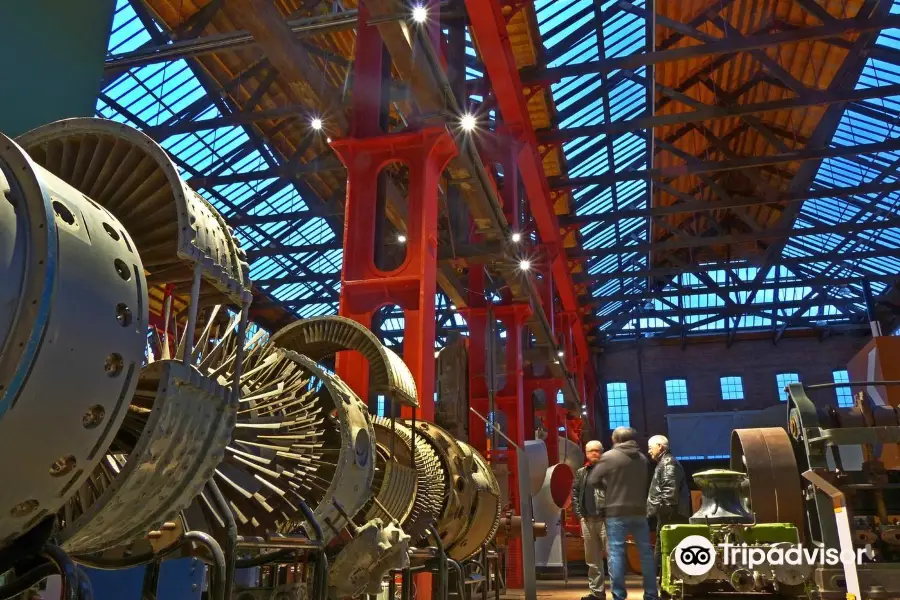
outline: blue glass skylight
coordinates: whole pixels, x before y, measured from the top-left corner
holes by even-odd
[[[126,123],[148,132],[169,152],[185,179],[261,171],[279,165],[283,159],[273,149],[242,126],[230,126],[168,136],[154,132],[152,128],[187,121],[200,121],[223,116],[226,107],[206,89],[191,65],[181,59],[133,68],[109,80],[103,89],[97,105],[98,116]],[[253,251],[272,247],[320,244],[339,241],[324,218],[310,217],[235,227],[236,235],[251,257],[251,276],[253,280],[276,280],[283,277],[307,274],[317,275],[316,281],[300,281],[295,277],[288,283],[272,282],[261,287],[273,298],[303,317],[336,313],[342,255],[341,249],[254,256]],[[302,197],[295,186],[270,178],[196,189],[228,219],[239,214],[266,215],[310,210],[308,202],[321,201]],[[109,45],[109,54],[123,53],[154,42],[154,37],[129,0],[118,0]],[[334,275],[333,281],[323,280],[320,275]],[[165,35],[157,29],[155,36]]]
[[[599,21],[593,0],[576,0],[569,2],[550,0],[535,0],[535,11],[549,67],[571,65],[645,52],[647,44],[645,18],[616,9],[614,0],[602,3]],[[568,77],[550,87],[561,130],[629,119],[648,111],[647,69],[640,68],[632,72],[614,70],[609,72]],[[647,168],[650,149],[645,135],[627,132],[618,135],[575,138],[563,144],[562,149],[570,177],[584,177]],[[632,180],[604,186],[594,185],[578,188],[573,192],[574,210],[577,215],[596,215],[611,211],[647,208],[649,187],[646,181]],[[610,249],[647,242],[649,231],[647,219],[633,218],[614,222],[590,223],[579,228],[582,246],[585,250]],[[592,275],[617,271],[643,270],[647,268],[647,254],[609,254],[588,260],[584,267]],[[633,278],[618,278],[597,286],[593,294],[605,296],[642,293],[645,286],[644,280]],[[617,301],[600,306],[597,314],[617,316],[623,304]],[[639,1],[634,4],[642,9],[645,2]]]
[[[887,275],[900,272],[900,229],[878,224],[896,216],[900,191],[807,200],[794,224],[795,229],[832,226],[856,220],[875,226],[870,231],[807,235],[790,239],[783,251],[784,260],[762,273],[753,265],[734,262],[720,268],[705,266],[703,276],[681,275],[649,301],[644,301],[646,278],[621,275],[647,269],[647,253],[621,253],[622,248],[647,242],[650,220],[644,217],[589,223],[578,226],[584,249],[602,251],[585,262],[586,269],[597,281],[592,290],[598,330],[609,337],[632,336],[639,330],[646,335],[657,335],[779,328],[796,325],[840,323],[863,310],[861,277],[870,276],[876,296],[887,287]],[[643,3],[635,2],[636,11],[610,0],[596,7],[593,0],[563,2],[536,0],[535,7],[548,67],[600,61],[647,52]],[[647,83],[644,69],[610,71],[565,78],[551,87],[560,129],[615,122],[647,114]],[[648,135],[641,131],[610,136],[600,135],[569,140],[562,147],[571,178],[647,169]],[[895,138],[900,116],[900,96],[850,103],[831,142],[832,147],[877,143]],[[896,181],[900,151],[885,152],[824,160],[813,183],[812,190]],[[619,210],[647,208],[649,190],[646,181],[634,180],[612,184],[576,187],[573,193],[576,215],[597,215]],[[884,53],[867,59],[857,88],[900,84],[900,62]],[[900,41],[900,31],[884,30],[876,44],[896,54]],[[830,287],[791,285],[794,280],[814,278],[834,278],[838,283]],[[891,12],[900,12],[897,2]]]

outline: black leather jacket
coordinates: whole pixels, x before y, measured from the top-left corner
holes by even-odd
[[[603,491],[586,484],[586,480],[591,467],[586,466],[581,468],[576,472],[573,484],[572,499],[572,507],[576,516],[579,520],[588,517],[603,516],[604,500],[604,496]]]
[[[688,519],[691,514],[691,503],[690,492],[682,466],[670,452],[666,451],[659,459],[652,478],[647,503],[647,510],[648,516],[656,516],[663,520],[667,520],[677,515]]]

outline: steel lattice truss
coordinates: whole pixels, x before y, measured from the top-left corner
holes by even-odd
[[[753,12],[747,0],[702,1],[536,0],[515,6],[531,25],[537,60],[519,72],[527,92],[543,94],[550,113],[546,123],[533,121],[543,151],[558,153],[550,184],[569,209],[559,219],[568,232],[568,258],[592,314],[586,322],[606,342],[642,334],[661,336],[771,329],[777,337],[794,327],[851,328],[859,326],[867,285],[875,297],[888,292],[900,265],[900,235],[897,213],[900,140],[893,130],[900,119],[899,5],[863,0],[770,0]],[[249,251],[253,278],[269,305],[302,317],[336,312],[340,285],[343,188],[326,198],[307,180],[313,171],[342,177],[341,165],[328,153],[302,163],[297,158],[325,144],[313,137],[299,141],[292,155],[278,149],[272,130],[263,131],[257,123],[275,117],[311,118],[309,106],[266,107],[263,102],[278,74],[265,58],[227,82],[214,81],[177,42],[201,35],[224,2],[212,0],[175,30],[160,29],[141,0],[119,0],[110,45],[110,64],[132,52],[154,47],[169,52],[173,59],[109,68],[97,113],[133,124],[162,142],[190,180],[228,218]],[[496,101],[485,87],[477,49],[468,38],[465,63],[469,105],[492,121]],[[466,326],[444,294],[438,294],[438,346],[449,331]],[[403,316],[387,307],[378,322],[385,341],[402,345]],[[309,44],[304,46],[327,65],[346,70],[348,60],[326,46]],[[230,98],[253,77],[249,98],[238,107]],[[647,24],[655,11],[656,30]]]
[[[864,280],[878,296],[898,273],[897,162],[900,143],[895,133],[899,92],[896,18],[900,5],[803,1],[767,3],[770,16],[750,24],[748,2],[656,3],[657,50],[648,53],[647,7],[641,2],[584,0],[580,2],[535,2],[549,67],[526,77],[526,82],[563,78],[551,88],[558,112],[558,129],[542,133],[544,143],[562,143],[570,174],[553,182],[556,190],[572,192],[576,214],[565,221],[579,229],[583,248],[569,253],[585,263],[596,327],[608,340],[643,333],[660,336],[770,328],[780,337],[787,328],[854,323],[865,309]],[[856,27],[863,33],[853,40],[838,36]],[[811,62],[807,70],[793,54],[801,54]],[[647,115],[650,97],[656,98],[654,116]],[[652,97],[647,82],[654,79]]]

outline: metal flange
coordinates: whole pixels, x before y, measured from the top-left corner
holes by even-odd
[[[147,286],[142,262],[126,229],[113,215],[33,162],[19,146],[0,133],[0,281],[0,436],[0,548],[54,513],[82,487],[114,439],[135,388],[146,342],[147,312]]]

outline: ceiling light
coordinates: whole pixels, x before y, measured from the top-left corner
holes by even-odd
[[[530,261],[526,259],[522,259],[519,263],[519,270],[523,271],[527,271],[531,269],[531,265]]]
[[[463,130],[467,132],[471,132],[476,128],[477,122],[475,116],[467,112],[460,120],[460,124]]]
[[[418,5],[413,8],[412,15],[413,21],[420,24],[425,23],[428,15],[425,7],[421,5]]]
[[[450,308],[452,311],[456,311],[457,310],[457,306],[455,304],[451,304],[450,307]]]
[[[558,350],[560,351],[557,351],[557,356],[561,358],[564,356],[564,352],[562,350]]]
[[[402,244],[407,242],[407,238],[405,235],[401,234],[397,236],[397,241]]]
[[[333,140],[329,137],[327,137],[326,140],[326,142],[330,144],[332,141]]]
[[[316,117],[311,120],[311,125],[312,129],[318,131],[322,130],[323,126],[323,122],[321,118],[317,117]]]
[[[514,243],[518,243],[520,242],[522,237],[520,233],[516,232],[511,235],[511,241]]]

